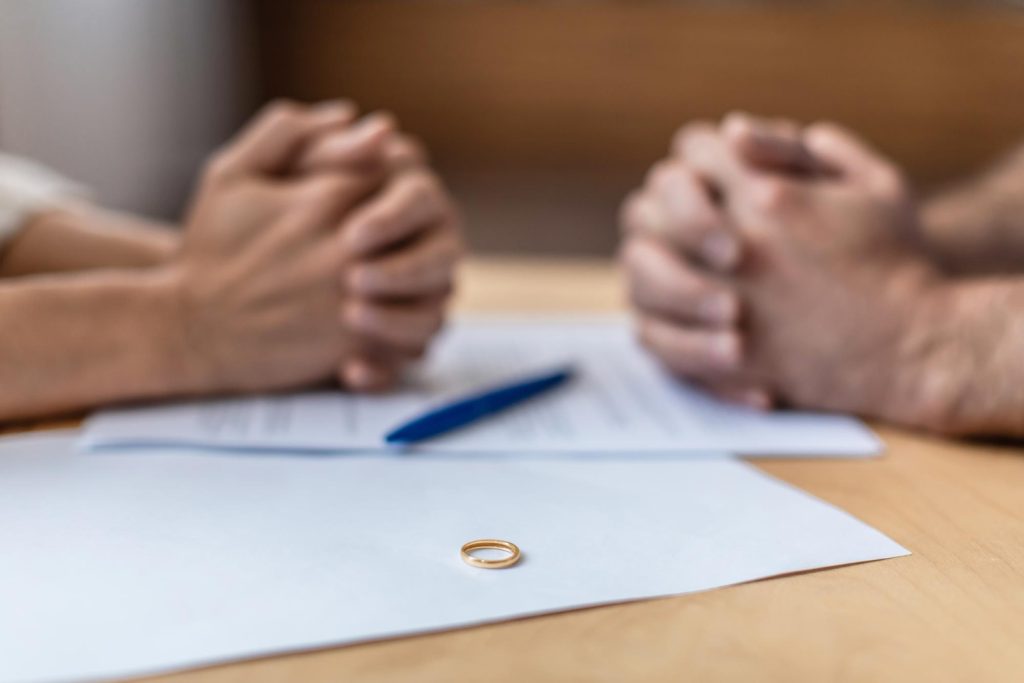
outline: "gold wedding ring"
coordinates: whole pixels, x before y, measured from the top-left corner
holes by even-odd
[[[481,539],[468,542],[461,547],[461,558],[468,565],[480,568],[491,569],[499,569],[509,567],[517,563],[521,557],[521,552],[518,546],[508,541],[493,539]],[[473,551],[483,549],[496,550],[508,553],[509,556],[498,559],[487,559],[474,556]]]

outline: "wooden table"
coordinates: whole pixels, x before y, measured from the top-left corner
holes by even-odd
[[[760,468],[844,509],[912,550],[910,557],[764,580],[699,594],[577,611],[445,633],[245,662],[167,676],[158,680],[203,683],[304,681],[722,681],[1024,681],[1024,451],[1016,448],[945,441],[880,427],[889,455],[877,460],[757,461]],[[614,270],[605,262],[494,260],[469,264],[460,301],[461,310],[608,310],[622,306]]]

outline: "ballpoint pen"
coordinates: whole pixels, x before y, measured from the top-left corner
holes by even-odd
[[[574,368],[567,366],[543,374],[521,379],[459,398],[440,407],[431,410],[397,427],[385,436],[385,443],[398,446],[412,444],[446,433],[507,409],[557,387],[572,378],[575,372]]]

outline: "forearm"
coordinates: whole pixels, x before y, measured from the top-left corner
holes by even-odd
[[[939,295],[919,304],[919,311],[927,311],[916,320],[913,332],[921,363],[910,364],[916,387],[915,400],[919,407],[917,425],[940,433],[965,436],[1024,437],[1024,277],[951,281]]]
[[[1024,271],[1024,147],[1021,147],[989,172],[970,182],[939,194],[923,205],[921,238],[925,249],[948,273],[965,275],[1019,272]]]
[[[141,271],[108,271],[61,276],[29,278],[0,285],[0,420],[40,416],[82,409],[111,402],[153,398],[190,391],[180,330],[176,328],[176,302],[173,278],[167,270],[154,268]]]
[[[106,211],[83,204],[73,208],[48,211],[31,218],[29,222],[0,254],[0,277],[88,270],[100,268],[134,268],[147,267],[166,262],[177,249],[179,241],[177,231],[133,216]]]

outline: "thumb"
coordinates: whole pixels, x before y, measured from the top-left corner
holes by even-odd
[[[393,117],[384,113],[375,113],[366,117],[354,125],[332,131],[315,139],[299,157],[292,168],[294,172],[301,174],[359,168],[376,164],[383,165],[387,145],[395,137],[396,125]]]
[[[849,130],[835,123],[817,123],[808,128],[805,135],[806,144],[811,154],[833,167],[842,175],[850,178],[856,182],[872,182],[876,179],[898,175],[888,160]]]
[[[722,125],[723,135],[734,150],[746,163],[760,171],[801,175],[827,175],[834,171],[814,156],[805,144],[800,126],[788,120],[770,120],[736,112],[727,116]]]
[[[278,101],[268,105],[217,155],[215,164],[218,175],[233,177],[244,175],[271,175],[286,171],[307,142],[323,131],[344,125],[353,118],[354,110],[351,104],[343,101],[326,103],[312,107],[288,101]]]

